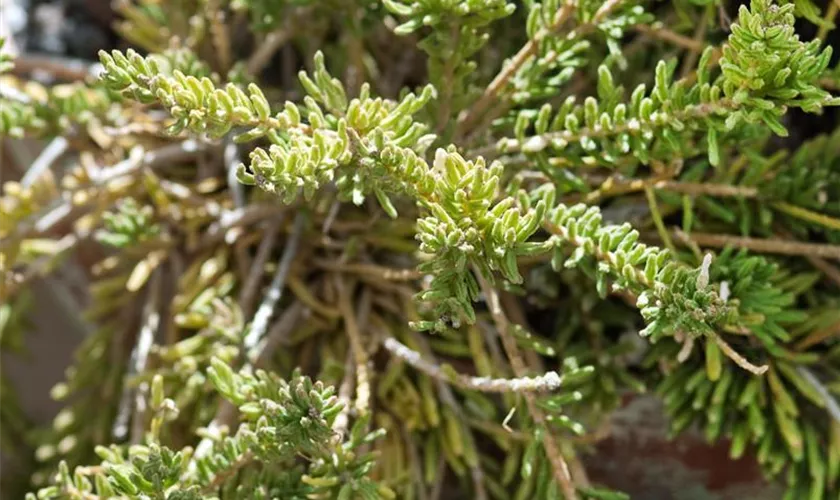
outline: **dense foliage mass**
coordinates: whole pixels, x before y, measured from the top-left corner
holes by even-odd
[[[104,51],[88,71],[64,69],[45,82],[41,73],[18,68],[7,45],[0,61],[3,176],[20,169],[20,180],[5,182],[0,200],[0,348],[20,351],[35,280],[42,280],[74,318],[83,303],[86,313],[67,328],[85,336],[74,363],[51,395],[66,404],[48,429],[33,429],[19,408],[10,382],[1,378],[3,451],[19,458],[14,477],[4,476],[4,492],[42,499],[249,499],[624,498],[624,494],[590,482],[579,457],[600,436],[623,395],[653,389],[662,398],[675,434],[695,425],[712,441],[728,439],[733,459],[750,450],[793,500],[840,496],[840,120],[840,70],[830,45],[840,4],[759,0],[738,7],[721,1],[479,0],[138,0],[117,2],[117,31],[131,48]],[[45,139],[39,157],[24,162],[15,152],[21,138]]]

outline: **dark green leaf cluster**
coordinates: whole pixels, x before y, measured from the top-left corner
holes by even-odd
[[[252,374],[245,372],[236,374],[223,362],[214,360],[207,376],[223,396],[239,407],[244,420],[234,438],[242,448],[239,454],[227,452],[229,459],[246,460],[246,453],[267,464],[294,463],[298,456],[306,458],[308,464],[300,477],[301,497],[363,499],[391,498],[393,494],[388,488],[368,478],[376,455],[369,453],[359,453],[358,448],[383,436],[381,431],[367,433],[368,420],[364,418],[357,420],[346,442],[341,442],[341,437],[333,429],[335,420],[345,407],[337,399],[334,388],[296,374],[287,382],[272,374],[259,370]],[[211,456],[198,461],[199,474],[208,479],[218,477],[219,471],[209,473],[219,463]],[[221,451],[230,450],[234,443],[228,438],[220,447]]]
[[[778,7],[758,0],[748,8],[742,5],[739,20],[723,49],[723,57],[720,62],[722,72],[716,80],[711,78],[713,47],[708,47],[699,61],[696,82],[674,81],[675,64],[660,61],[656,68],[655,83],[649,95],[643,83],[633,91],[629,103],[622,102],[623,88],[616,86],[609,68],[599,67],[597,97],[587,97],[582,105],[571,95],[556,112],[546,103],[535,116],[529,112],[520,114],[516,124],[516,139],[502,140],[498,145],[502,152],[521,151],[538,157],[548,151],[568,161],[591,165],[625,166],[629,154],[644,164],[673,157],[688,157],[694,154],[698,137],[705,134],[709,160],[714,166],[720,163],[720,140],[731,131],[739,132],[744,124],[762,123],[779,135],[787,134],[779,119],[789,107],[798,107],[808,112],[816,112],[840,102],[814,83],[827,67],[831,54],[830,47],[820,50],[818,41],[806,43],[800,41],[793,28],[792,6]],[[535,135],[527,135],[532,124]]]
[[[104,229],[96,234],[97,240],[107,245],[119,248],[137,245],[159,234],[161,230],[159,225],[153,222],[153,209],[150,205],[140,206],[133,198],[127,198],[121,203],[115,212],[106,212],[103,216]]]
[[[334,389],[312,381],[305,377],[295,377],[288,383],[274,375],[260,371],[253,374],[235,374],[230,367],[215,359],[207,374],[209,378],[221,395],[235,404],[246,419],[257,424],[254,437],[259,448],[259,454],[267,457],[276,456],[287,458],[301,452],[310,455],[320,455],[333,435],[331,427],[335,418],[342,409],[334,394]],[[279,448],[272,447],[272,443],[281,443]]]
[[[752,377],[730,363],[725,363],[719,379],[714,382],[708,378],[702,364],[691,362],[681,365],[667,376],[657,390],[664,400],[666,408],[672,419],[672,432],[677,433],[694,423],[700,425],[709,441],[713,442],[725,436],[731,440],[730,455],[733,459],[741,458],[749,446],[754,450],[759,461],[769,476],[781,476],[788,485],[788,498],[828,498],[828,492],[836,489],[840,470],[840,460],[837,425],[824,418],[824,410],[818,408],[803,393],[813,398],[820,398],[809,380],[804,377],[790,361],[780,360],[775,362],[765,377]],[[823,406],[822,399],[815,399]]]
[[[840,207],[837,203],[840,197],[840,132],[836,131],[834,133],[823,135],[804,144],[790,158],[779,165],[771,182],[760,184],[759,188],[767,197],[791,202],[797,205],[834,215],[840,215]]]
[[[839,426],[825,412],[828,401],[817,376],[807,368],[796,365],[818,360],[818,352],[794,352],[792,343],[795,339],[791,327],[805,321],[805,313],[794,309],[795,296],[809,285],[809,276],[784,276],[776,265],[760,257],[726,249],[711,267],[710,278],[726,287],[729,303],[738,304],[743,321],[761,344],[761,349],[747,338],[740,342],[742,349],[765,350],[772,360],[766,377],[751,376],[721,356],[713,344],[707,343],[704,359],[694,358],[675,367],[667,373],[657,389],[672,420],[672,432],[677,433],[693,424],[699,424],[710,443],[726,436],[731,440],[730,454],[733,459],[741,457],[750,446],[769,476],[785,475],[789,498],[824,498],[837,486],[840,475]],[[662,344],[649,352],[646,363],[652,363],[677,349],[674,345]]]
[[[756,161],[745,173],[748,182],[756,184],[762,196],[770,200],[779,200],[829,217],[840,218],[840,130],[833,133],[819,136],[805,143],[788,157],[779,156],[763,161]],[[788,216],[791,222],[785,225],[795,234],[807,234],[806,231],[821,231],[827,233],[831,241],[838,241],[840,227],[834,226],[827,230],[825,224],[820,224],[815,221],[805,222],[800,218],[793,219]],[[766,217],[770,222],[786,215],[780,214],[773,217]]]
[[[588,53],[594,42],[604,40],[611,58],[623,59],[620,41],[627,31],[635,25],[650,23],[654,17],[635,1],[623,1],[604,3],[595,1],[571,2],[560,0],[549,0],[531,5],[526,24],[526,33],[537,45],[536,56],[523,65],[512,79],[513,92],[511,97],[514,102],[521,104],[549,98],[562,91],[563,87],[570,82],[576,71],[588,63]],[[579,25],[568,33],[563,32],[570,17],[576,19]]]
[[[782,285],[783,278],[777,265],[760,256],[750,255],[745,251],[736,252],[733,247],[729,247],[719,254],[710,271],[710,281],[723,285],[728,295],[727,302],[739,310],[741,326],[746,326],[767,351],[771,355],[784,358],[786,354],[780,345],[793,340],[787,330],[788,326],[804,321],[805,317],[804,313],[793,309],[796,294],[785,290],[790,289],[801,290],[813,281],[814,275],[806,273],[788,277]]]

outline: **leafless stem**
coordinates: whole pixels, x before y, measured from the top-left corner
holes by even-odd
[[[100,71],[101,65],[97,63],[93,64],[87,61],[51,55],[47,55],[26,53],[23,53],[15,57],[15,65],[12,71],[14,74],[22,75],[32,74],[36,72],[46,72],[54,78],[65,81],[82,81],[89,77],[96,77]]]
[[[650,37],[666,41],[692,52],[702,52],[705,46],[703,43],[670,30],[660,25],[653,25],[639,24],[634,26],[635,30]]]
[[[591,139],[602,138],[627,133],[637,133],[641,130],[657,126],[650,122],[644,122],[634,119],[623,124],[608,128],[592,127],[585,127],[575,132],[564,130],[546,133],[525,138],[521,140],[511,138],[501,141],[497,147],[504,153],[513,153],[521,151],[541,151],[550,145],[552,141],[561,140],[567,143],[576,143],[586,138]],[[675,118],[681,121],[689,121],[702,119],[717,112],[735,109],[740,105],[731,99],[725,98],[713,103],[706,103],[691,107],[674,113]]]
[[[823,259],[821,258],[809,255],[805,257],[813,266],[822,272],[840,288],[840,270]]]
[[[684,244],[693,242],[701,246],[719,248],[730,246],[748,249],[757,252],[786,255],[809,256],[835,260],[840,260],[840,245],[836,245],[800,242],[788,241],[780,239],[764,239],[748,237],[742,237],[720,234],[697,233],[693,231],[689,236],[680,230],[675,231],[676,240]]]
[[[148,285],[148,296],[143,311],[143,322],[132,351],[127,378],[141,373],[145,369],[147,358],[160,325],[159,300],[161,271],[157,269]],[[124,438],[128,431],[129,421],[132,421],[131,432],[131,443],[139,443],[142,438],[145,427],[144,417],[145,409],[145,394],[148,388],[148,384],[144,383],[135,392],[126,384],[121,398],[118,413],[113,428],[113,436],[119,440]],[[133,415],[131,410],[132,394],[134,398],[134,410]]]
[[[468,426],[467,419],[456,399],[449,385],[440,379],[435,379],[436,384],[441,401],[446,405],[465,426]],[[475,491],[475,500],[486,500],[487,494],[485,485],[484,472],[480,464],[470,465],[471,476]],[[434,359],[434,355],[430,348],[426,339],[417,332],[413,332],[413,337],[418,344],[425,357],[432,360],[431,364],[435,366]],[[471,430],[467,429],[468,432],[464,435],[468,445],[475,448],[475,439]]]
[[[67,322],[63,324],[65,329],[65,333],[74,332],[79,339],[87,338],[94,331],[92,326],[79,312],[81,306],[77,300],[78,297],[74,297],[75,293],[68,289],[67,282],[61,279],[55,279],[50,275],[43,280],[43,286],[39,287],[40,293],[53,297],[53,301],[57,308],[64,312]]]
[[[223,239],[227,239],[228,231],[234,227],[246,225],[260,220],[275,216],[280,213],[280,209],[276,205],[270,204],[249,204],[239,209],[229,210],[224,210],[215,222],[210,226],[196,246],[197,247],[189,250],[197,250],[210,247]]]
[[[263,234],[263,238],[258,247],[249,272],[245,280],[240,293],[239,303],[244,315],[250,315],[253,302],[258,290],[259,284],[264,274],[265,265],[277,242],[277,235],[283,220],[283,215],[268,222]]]
[[[840,322],[838,322],[823,328],[813,331],[796,344],[796,350],[803,351],[814,345],[818,344],[832,337],[840,335]]]
[[[490,105],[497,101],[497,97],[507,86],[509,82],[528,60],[537,53],[540,41],[544,38],[560,28],[568,19],[575,9],[574,3],[568,1],[563,4],[550,27],[538,33],[524,45],[514,57],[504,65],[502,69],[490,83],[482,95],[458,120],[459,136],[473,128],[476,120],[480,119]]]
[[[420,353],[403,344],[391,336],[383,342],[383,346],[391,353],[432,378],[453,384],[462,388],[484,392],[498,393],[515,392],[546,392],[558,389],[562,384],[562,377],[553,370],[536,377],[525,377],[509,379],[471,376],[458,373],[449,367],[442,367],[422,358]]]
[[[245,204],[245,199],[244,186],[236,179],[236,168],[239,161],[239,151],[238,146],[229,136],[225,142],[223,153],[224,164],[226,171],[226,176],[227,184],[231,192],[235,208],[242,208]]]
[[[381,266],[373,264],[357,263],[344,263],[318,259],[314,261],[314,264],[328,270],[361,274],[366,275],[374,275],[384,280],[393,281],[411,281],[422,278],[423,274],[414,269],[400,269]]]
[[[347,430],[349,422],[348,410],[351,405],[351,399],[353,391],[355,387],[355,365],[354,360],[353,351],[352,349],[347,352],[344,368],[344,375],[342,383],[338,391],[337,399],[344,405],[344,409],[338,414],[333,424],[333,430],[339,434],[343,434]]]
[[[299,301],[295,301],[288,307],[268,331],[265,337],[258,347],[259,355],[256,359],[252,359],[253,365],[257,367],[263,367],[267,365],[279,346],[283,345],[287,340],[294,327],[299,324],[302,317],[306,320],[312,312]]]
[[[246,71],[252,75],[258,75],[268,64],[277,50],[291,38],[291,31],[285,26],[269,34],[247,61],[246,66]]]
[[[537,425],[545,431],[543,435],[545,451],[552,465],[554,477],[562,489],[564,496],[567,500],[574,500],[578,498],[570,475],[569,468],[561,453],[558,445],[546,424],[545,415],[537,404],[532,393],[524,392],[523,394],[530,414]],[[476,276],[487,301],[488,307],[516,376],[521,377],[525,376],[527,369],[516,341],[510,332],[507,318],[501,307],[497,291],[485,281],[485,278],[477,271]]]
[[[290,308],[272,330],[267,337],[268,322],[273,315],[275,306],[280,300],[285,281],[292,263],[297,252],[307,216],[302,210],[297,214],[292,232],[281,257],[280,262],[264,299],[260,306],[250,327],[243,340],[243,350],[245,363],[252,365],[268,360],[269,345],[273,350],[288,333],[294,324],[295,315],[300,313]],[[235,410],[227,401],[221,403],[219,410],[208,426],[209,430],[214,431],[225,425],[231,420]],[[189,466],[189,471],[194,471],[196,466],[196,460],[205,456],[212,448],[213,440],[205,437],[198,445]]]
[[[689,51],[682,63],[681,78],[687,77],[690,73],[696,69],[697,60],[703,49],[702,44],[706,37],[708,21],[708,16],[703,15],[695,30],[693,42],[701,45],[700,51],[693,50]]]
[[[439,134],[444,132],[450,122],[450,117],[453,93],[454,90],[452,85],[445,85],[453,80],[453,75],[456,69],[456,63],[455,56],[458,52],[453,50],[443,66],[441,81],[445,83],[440,91],[438,111],[438,118],[437,133]],[[457,46],[460,40],[460,25],[454,22],[449,31],[453,46]]]
[[[229,478],[235,474],[240,469],[251,463],[254,458],[250,451],[245,451],[233,462],[229,464],[226,468],[216,473],[211,482],[201,489],[202,493],[209,496],[217,491],[225,482]]]
[[[736,351],[716,333],[713,333],[709,335],[712,339],[720,348],[722,352],[740,367],[745,370],[756,375],[761,375],[767,371],[769,367],[766,365],[757,366],[753,364]]]
[[[230,69],[232,58],[231,49],[232,49],[229,30],[229,25],[226,21],[225,11],[220,8],[218,1],[212,1],[207,6],[208,12],[207,17],[209,21],[209,30],[213,47],[216,50],[217,60],[221,70],[225,72]]]
[[[243,352],[247,353],[247,359],[255,359],[259,356],[256,348],[263,337],[268,327],[269,321],[273,314],[276,306],[282,296],[282,292],[292,263],[297,253],[307,217],[305,211],[300,211],[296,216],[291,234],[281,257],[280,262],[265,296],[256,313],[254,319],[243,340]]]
[[[26,188],[31,186],[67,151],[69,144],[68,140],[63,137],[55,137],[42,151],[21,179],[21,187]]]
[[[341,276],[337,274],[335,282],[338,295],[338,307],[344,321],[346,333],[348,337],[356,366],[357,388],[357,395],[355,405],[356,411],[360,414],[366,414],[369,410],[371,389],[370,388],[371,376],[368,364],[368,357],[362,341],[357,314],[353,311],[351,303],[351,293]]]
[[[187,140],[180,143],[168,145],[156,150],[145,152],[140,148],[135,148],[131,153],[129,158],[111,167],[104,168],[92,176],[92,183],[96,186],[101,186],[118,179],[134,175],[144,167],[153,168],[191,156],[209,146],[208,144],[191,140]],[[72,214],[74,207],[70,200],[62,199],[57,199],[45,209],[32,217],[21,222],[17,227],[15,234],[7,239],[11,241],[18,237],[24,238],[30,236],[33,232],[44,233],[49,231]],[[4,248],[5,244],[0,244],[0,249]]]

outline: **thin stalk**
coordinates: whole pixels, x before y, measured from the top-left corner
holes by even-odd
[[[694,232],[688,235],[677,229],[675,233],[677,241],[683,244],[693,242],[701,246],[720,248],[731,246],[738,248],[744,248],[757,252],[785,255],[804,256],[811,256],[840,261],[840,245],[823,244],[788,241],[779,239],[766,239],[747,237],[742,237],[720,234],[700,233]]]
[[[231,477],[242,468],[253,462],[254,458],[250,451],[245,451],[233,462],[229,464],[227,468],[215,474],[211,482],[201,489],[202,494],[209,496],[217,492],[220,487]]]
[[[69,146],[68,140],[63,137],[55,137],[42,151],[21,179],[21,186],[24,188],[29,188],[43,175],[47,172],[50,168],[67,150]]]
[[[208,19],[212,45],[216,52],[216,60],[222,73],[226,72],[230,69],[232,62],[232,48],[229,29],[229,25],[226,21],[226,12],[220,8],[218,0],[212,0],[206,4],[207,13],[206,18]]]
[[[832,28],[833,22],[840,8],[840,0],[835,0],[831,3],[830,3],[823,18],[824,22],[820,27],[816,37],[817,38],[824,41],[828,33],[834,29]]]
[[[648,186],[645,191],[652,218],[657,230],[665,245],[672,253],[673,255],[677,255],[676,248],[664,224],[653,190]]]
[[[826,327],[812,332],[796,344],[796,350],[803,351],[815,345],[823,342],[835,336],[840,336],[840,321]]]
[[[354,362],[353,349],[347,351],[344,367],[344,376],[337,395],[338,401],[342,403],[344,409],[339,413],[334,421],[332,428],[337,434],[342,435],[347,431],[349,423],[349,418],[348,411],[351,406],[351,398],[355,385],[355,364]]]
[[[274,310],[281,297],[291,265],[297,253],[305,223],[308,218],[304,211],[300,211],[296,216],[291,234],[282,255],[276,272],[262,302],[255,315],[254,319],[243,340],[243,350],[247,355],[248,359],[253,360],[258,358],[259,354],[255,349],[267,330],[270,318],[273,316]]]
[[[544,430],[543,443],[547,455],[552,465],[554,477],[560,486],[566,500],[576,500],[578,497],[574,487],[568,466],[553,435],[546,424],[546,419],[542,409],[538,406],[532,393],[524,392],[523,394],[531,416],[536,424]],[[490,286],[480,272],[475,273],[487,302],[488,307],[516,377],[526,377],[527,368],[515,339],[509,330],[509,323],[500,303],[498,294],[494,288]]]
[[[441,79],[442,86],[440,94],[437,121],[438,119],[437,132],[440,136],[445,131],[449,123],[454,90],[453,85],[448,84],[453,78],[457,63],[455,56],[458,52],[457,50],[452,50],[451,55],[445,62]],[[458,23],[454,23],[451,28],[451,37],[453,47],[457,47],[460,40],[460,32]]]
[[[304,306],[300,301],[294,301],[274,323],[258,347],[260,352],[259,356],[253,363],[255,367],[267,367],[278,347],[287,343],[290,335],[295,326],[300,324],[301,318],[308,319],[312,312]]]
[[[436,384],[441,401],[455,414],[456,418],[467,427],[466,416],[457,401],[449,385],[438,379]],[[487,500],[487,495],[485,484],[485,475],[480,463],[470,463],[472,460],[466,460],[467,464],[470,469],[475,490],[474,495],[476,500]],[[426,357],[434,360],[434,355],[425,337],[421,336],[418,332],[412,332],[414,338]],[[465,445],[473,450],[470,454],[477,454],[476,447],[475,438],[472,432],[466,427],[467,432],[463,435],[465,439]]]
[[[264,274],[266,263],[277,242],[277,235],[283,220],[283,215],[270,221],[269,221],[264,233],[263,238],[258,247],[249,272],[240,291],[239,303],[244,315],[250,315],[254,299],[258,290],[259,284]]]
[[[285,43],[291,39],[292,33],[285,26],[270,33],[258,47],[248,60],[246,64],[246,70],[248,74],[258,76],[268,64],[273,56]]]
[[[308,218],[304,211],[300,211],[296,216],[291,235],[281,256],[280,263],[263,301],[258,309],[253,321],[243,340],[242,356],[244,364],[252,366],[266,360],[265,350],[270,344],[274,349],[279,343],[278,337],[282,336],[283,328],[277,333],[272,332],[270,339],[266,334],[268,323],[273,315],[275,307],[281,297],[286,278],[299,246],[305,223]],[[235,414],[235,408],[226,401],[222,401],[216,414],[207,427],[210,434],[218,433],[220,428],[232,420]],[[195,473],[197,465],[197,460],[206,456],[212,450],[213,441],[210,437],[202,439],[196,448],[188,467],[187,473]],[[292,330],[288,322],[282,324]]]
[[[705,44],[700,41],[684,36],[660,25],[653,26],[644,24],[639,24],[634,26],[635,30],[649,37],[669,42],[688,51],[699,53],[704,50]]]
[[[335,281],[336,289],[338,293],[338,306],[343,318],[345,326],[345,331],[348,337],[356,366],[357,388],[357,395],[355,403],[355,408],[360,416],[370,411],[371,387],[371,376],[367,354],[364,347],[359,326],[359,318],[353,310],[351,302],[351,293],[353,286],[347,286],[341,276],[337,276]]]
[[[826,405],[826,408],[831,416],[836,422],[840,422],[840,405],[837,400],[815,375],[805,365],[797,365],[796,370],[805,380],[809,382],[814,389],[822,398]]]
[[[455,372],[451,366],[440,366],[423,358],[421,354],[390,336],[383,343],[383,347],[395,356],[434,379],[453,384],[464,389],[493,393],[549,392],[558,389],[562,384],[562,377],[554,371],[550,371],[542,375],[534,377],[523,377],[510,379],[472,376]]]
[[[756,366],[750,362],[736,351],[716,333],[708,334],[718,346],[724,354],[728,357],[740,367],[745,370],[756,375],[761,375],[767,371],[769,367],[768,365],[764,365]]]
[[[345,263],[316,259],[313,263],[317,266],[327,270],[336,271],[347,273],[356,273],[362,275],[373,275],[388,281],[413,281],[422,278],[424,274],[414,269],[406,269],[392,268],[374,264],[358,263]]]
[[[637,119],[632,119],[620,125],[604,129],[597,127],[592,128],[584,127],[577,132],[566,130],[557,131],[529,137],[522,140],[509,138],[501,142],[497,147],[501,152],[506,154],[531,150],[542,150],[556,140],[563,140],[567,144],[579,142],[584,139],[603,138],[625,134],[640,133],[644,130],[660,126],[652,122],[644,122]],[[730,99],[724,98],[715,103],[705,103],[688,107],[673,113],[673,118],[682,122],[687,122],[695,120],[702,120],[713,114],[734,110],[740,105]]]
[[[143,322],[131,353],[131,358],[126,376],[129,378],[142,373],[145,368],[149,353],[160,325],[161,317],[158,308],[158,303],[160,291],[160,270],[156,270],[148,285],[148,297],[143,309]],[[129,430],[129,423],[132,422],[131,429],[131,441],[134,445],[140,442],[145,424],[143,417],[145,412],[145,393],[149,384],[144,382],[139,388],[133,389],[125,384],[117,415],[112,432],[114,437],[119,440],[125,438]],[[132,397],[135,401],[132,406]]]
[[[540,41],[559,29],[568,19],[575,10],[575,4],[571,2],[565,2],[556,15],[554,21],[550,27],[539,32],[523,46],[513,58],[504,65],[502,69],[490,83],[482,95],[458,120],[458,132],[455,137],[460,137],[465,130],[471,130],[474,126],[476,120],[480,119],[490,106],[497,102],[497,96],[505,89],[512,78],[532,56],[537,53]]]

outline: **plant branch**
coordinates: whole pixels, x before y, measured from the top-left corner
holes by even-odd
[[[716,344],[720,347],[721,351],[741,368],[755,375],[762,375],[768,370],[769,366],[767,365],[756,366],[750,362],[736,351],[716,333],[711,333],[710,335]]]
[[[335,283],[338,294],[338,306],[344,321],[345,328],[350,344],[356,366],[357,388],[357,396],[355,404],[357,412],[361,415],[369,411],[371,388],[370,390],[371,376],[368,364],[368,359],[362,342],[358,319],[352,308],[350,291],[344,282],[341,276],[337,275]]]
[[[702,52],[706,45],[700,41],[693,39],[675,32],[660,25],[651,26],[644,24],[638,24],[633,27],[638,32],[650,37],[666,41],[686,50],[697,53]]]
[[[255,297],[261,280],[264,275],[265,265],[277,242],[277,237],[282,221],[282,216],[269,221],[264,231],[262,240],[258,247],[249,272],[245,279],[240,292],[239,304],[244,314],[250,315],[253,302]]]
[[[258,47],[256,51],[251,55],[246,64],[246,71],[251,75],[258,76],[268,64],[278,49],[291,39],[292,32],[285,26],[268,34],[265,39]]]
[[[695,243],[701,246],[717,248],[723,248],[729,246],[751,250],[756,252],[778,254],[782,255],[811,256],[840,261],[840,245],[798,242],[775,239],[764,239],[748,237],[741,237],[721,234],[699,233],[693,232],[689,235],[678,229],[675,232],[676,240],[683,244]]]
[[[598,139],[625,134],[639,134],[646,130],[662,126],[654,119],[655,113],[648,122],[633,118],[624,123],[609,128],[593,127],[584,127],[575,132],[568,130],[555,131],[529,137],[522,140],[512,138],[502,139],[495,148],[506,154],[522,151],[527,152],[541,151],[555,141],[561,141],[566,144],[579,142],[584,139]],[[695,105],[690,105],[683,109],[673,112],[669,118],[684,122],[702,120],[709,116],[734,110],[740,105],[728,98],[724,98],[714,103],[706,103]]]
[[[562,385],[562,377],[554,371],[550,371],[540,376],[515,378],[511,379],[472,376],[458,373],[449,365],[439,366],[423,358],[420,353],[403,344],[393,337],[389,337],[383,342],[383,346],[391,353],[432,378],[453,384],[464,389],[474,390],[482,392],[498,393],[545,392],[556,390]]]
[[[252,362],[260,356],[256,348],[267,330],[269,321],[273,314],[276,306],[282,296],[282,292],[292,263],[297,253],[307,217],[305,211],[300,211],[296,216],[290,238],[285,247],[276,272],[262,302],[255,315],[254,319],[243,340],[243,352],[247,354],[247,359]]]
[[[473,129],[476,120],[480,119],[490,105],[496,102],[498,96],[507,86],[509,82],[513,77],[529,59],[537,53],[540,41],[559,29],[568,19],[575,10],[575,4],[571,1],[566,1],[557,13],[551,26],[547,29],[542,30],[526,43],[512,59],[504,65],[502,69],[491,82],[477,101],[458,118],[458,132],[455,137],[461,137],[464,131]],[[607,3],[616,3],[616,0]]]
[[[543,441],[546,453],[552,465],[553,473],[567,500],[574,500],[578,498],[570,475],[569,468],[562,455],[559,447],[546,423],[545,415],[537,404],[532,393],[524,392],[523,394],[530,414],[536,424],[544,430]],[[501,306],[497,292],[480,273],[476,271],[476,276],[478,280],[505,350],[517,377],[526,377],[527,368],[515,339],[510,332],[507,318]]]

